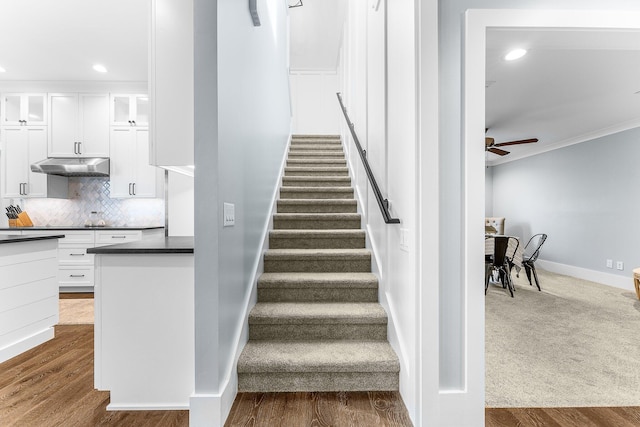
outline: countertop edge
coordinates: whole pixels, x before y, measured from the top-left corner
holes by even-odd
[[[25,242],[41,240],[61,239],[66,236],[63,234],[42,235],[34,236],[10,235],[0,234],[0,244],[5,244]]]
[[[193,254],[194,250],[193,237],[164,237],[160,238],[151,238],[132,242],[92,248],[87,248],[87,253],[98,255],[112,255],[129,254],[133,255],[156,254],[160,255],[165,254]]]

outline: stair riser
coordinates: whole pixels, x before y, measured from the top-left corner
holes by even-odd
[[[349,289],[341,288],[319,288],[272,288],[258,289],[258,301],[261,302],[378,302],[378,290],[374,288],[353,288]]]
[[[326,143],[340,143],[341,141],[340,136],[333,136],[329,137],[325,136],[292,136],[292,143],[307,143],[311,142]]]
[[[265,259],[264,264],[264,271],[267,272],[371,272],[371,264],[370,257],[362,257],[351,259],[323,259],[319,257],[316,259],[286,259],[282,260],[276,259]]]
[[[346,160],[340,159],[288,159],[286,166],[289,167],[346,167]]]
[[[285,187],[350,187],[351,183],[350,179],[342,180],[314,180],[292,180],[285,177],[282,181],[282,186]]]
[[[342,146],[338,144],[298,144],[290,146],[289,153],[296,152],[322,151],[335,151],[344,152]]]
[[[311,192],[293,191],[285,187],[280,189],[280,198],[283,199],[353,199],[353,189],[349,189],[348,191],[340,192]]]
[[[270,237],[269,242],[269,247],[272,249],[352,249],[365,248],[365,237],[335,238],[337,237],[325,238],[312,238],[312,239],[304,237],[299,238],[293,237]]]
[[[295,392],[300,391],[304,392],[357,391],[388,391],[399,390],[399,377],[397,372],[373,372],[369,373],[353,372],[319,372],[299,373],[238,373],[238,392]]]
[[[357,206],[355,203],[351,204],[332,204],[325,202],[324,203],[312,204],[294,204],[278,203],[277,208],[278,213],[357,213]]]
[[[249,339],[254,340],[303,340],[307,341],[322,340],[362,340],[381,341],[387,339],[387,324],[338,324],[334,323],[314,324],[253,324],[250,319],[249,324]]]
[[[282,230],[301,229],[305,230],[314,229],[360,229],[361,225],[361,219],[345,220],[346,219],[338,220],[316,220],[318,219],[311,220],[285,219],[273,218],[273,228],[277,230]]]
[[[344,161],[345,158],[343,153],[318,152],[307,152],[303,153],[289,153],[288,158],[289,161],[294,160],[314,160],[318,159],[333,160]]]
[[[313,177],[334,176],[348,176],[348,170],[321,170],[315,171],[311,169],[307,170],[290,170],[289,168],[285,168],[284,177],[303,176]]]

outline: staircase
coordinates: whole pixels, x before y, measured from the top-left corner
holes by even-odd
[[[341,142],[338,136],[293,136],[269,242],[270,249],[264,254],[264,272],[258,280],[258,302],[249,315],[249,340],[238,361],[238,391],[243,392],[352,391],[398,390],[399,360],[387,341],[387,315],[378,301],[378,280],[371,272],[371,253],[365,247],[365,236],[350,180]]]

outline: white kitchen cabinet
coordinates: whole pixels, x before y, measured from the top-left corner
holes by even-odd
[[[5,126],[1,128],[2,136],[2,197],[9,198],[22,198],[51,197],[66,198],[68,190],[68,178],[31,172],[29,165],[47,158],[47,128],[43,126]]]
[[[156,190],[158,179],[158,168],[149,165],[149,134],[148,129],[135,127],[112,127],[111,132],[110,151],[111,155],[110,166],[110,198],[139,198],[143,197],[150,198],[156,197]]]
[[[48,151],[49,157],[80,157],[84,158],[97,157],[109,157],[109,94],[88,94],[66,93],[66,94],[49,94],[49,107],[50,115]]]
[[[2,125],[29,126],[42,126],[47,124],[46,103],[47,98],[45,93],[6,93],[2,95],[1,115],[2,119]]]
[[[149,121],[149,100],[148,95],[140,94],[111,94],[110,113],[111,126],[133,126],[148,127]]]

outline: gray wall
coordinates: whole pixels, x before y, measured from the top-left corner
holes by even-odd
[[[615,134],[493,167],[493,209],[495,214],[507,217],[505,233],[528,239],[532,234],[543,232],[549,236],[541,255],[541,259],[583,268],[628,276],[640,261],[640,247],[637,242],[640,235],[640,222],[637,217],[640,210],[640,200],[636,197],[640,176],[637,160],[640,156],[640,127]],[[605,259],[624,262],[625,271],[606,268]]]
[[[486,167],[485,170],[485,217],[493,217],[493,167]]]
[[[224,392],[225,380],[232,371],[238,336],[243,325],[246,303],[253,286],[252,280],[261,255],[262,239],[268,220],[290,129],[290,113],[287,65],[286,3],[258,1],[262,26],[254,27],[246,3],[233,0],[206,1],[195,0],[195,208],[196,346],[196,393],[202,394]],[[222,227],[223,202],[233,203],[235,207],[235,227]]]

